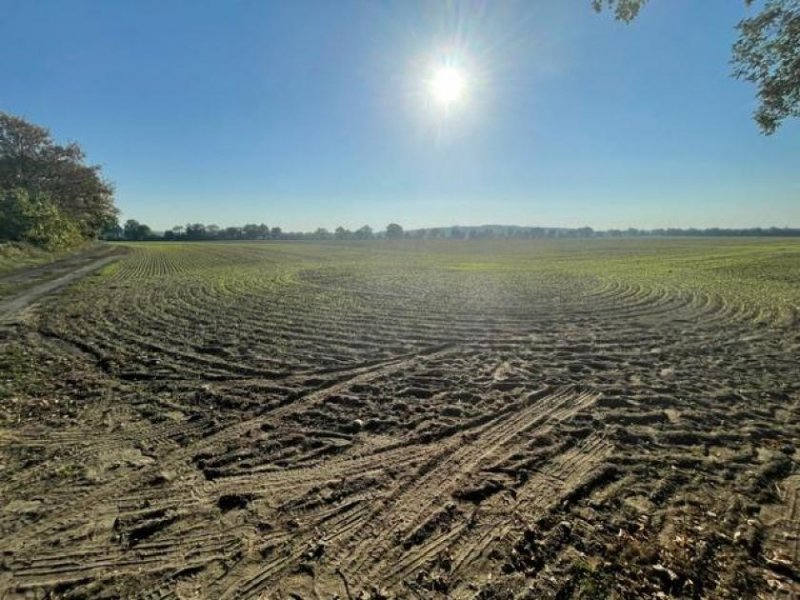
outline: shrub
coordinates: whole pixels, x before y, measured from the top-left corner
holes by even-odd
[[[75,245],[81,241],[82,236],[78,225],[63,214],[56,204],[45,194],[31,195],[21,187],[9,190],[0,191],[0,239],[30,243],[51,251]]]

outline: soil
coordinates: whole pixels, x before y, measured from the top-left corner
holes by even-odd
[[[632,278],[611,280],[559,266],[469,270],[453,268],[448,248],[431,265],[431,253],[353,245],[170,244],[138,246],[126,255],[93,256],[78,268],[28,286],[0,303],[0,366],[5,374],[0,419],[0,598],[481,598],[800,598],[800,452],[800,330],[795,323],[758,321],[764,307],[742,306],[705,290],[648,286]],[[116,259],[115,269],[86,277]]]

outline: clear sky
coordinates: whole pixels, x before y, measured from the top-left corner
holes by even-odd
[[[258,222],[291,230],[400,223],[407,228],[448,225],[502,224],[610,227],[715,226],[800,226],[800,123],[788,122],[772,137],[763,137],[750,117],[755,104],[753,87],[728,77],[734,26],[749,11],[737,0],[652,0],[635,23],[626,26],[592,11],[589,0],[393,2],[332,0],[212,1],[0,0],[0,109],[49,127],[58,141],[77,140],[115,185],[122,213],[161,229],[189,221],[229,225]],[[431,100],[429,86],[433,64],[455,62],[464,81],[463,98],[446,110]]]

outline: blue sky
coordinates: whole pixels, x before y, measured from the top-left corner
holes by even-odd
[[[652,0],[635,23],[626,26],[592,11],[589,0],[394,2],[329,0],[116,2],[0,0],[0,109],[49,127],[58,141],[77,140],[115,185],[122,213],[161,229],[190,221],[228,225],[259,221],[293,230],[369,224],[378,229],[395,220],[408,228],[440,225],[497,223],[529,225],[615,227],[710,226],[800,226],[800,125],[789,121],[772,137],[762,136],[750,116],[755,105],[753,87],[730,78],[729,56],[736,23],[749,12],[736,0]],[[467,81],[464,101],[447,113],[432,105],[424,82],[443,55],[458,62]]]

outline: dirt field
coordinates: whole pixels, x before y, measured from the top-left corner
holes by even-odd
[[[46,287],[64,272],[26,285],[19,271],[0,303],[0,598],[303,598],[307,599],[452,598],[800,598],[800,241],[699,239],[524,242],[137,244],[127,254],[92,258],[78,283]]]

